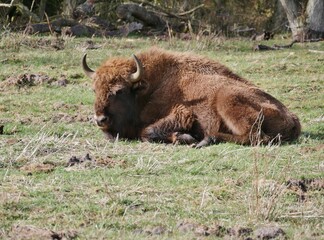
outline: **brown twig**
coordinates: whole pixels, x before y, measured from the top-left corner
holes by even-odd
[[[317,42],[324,41],[324,38],[319,38],[317,39],[307,39],[302,42]]]
[[[53,32],[52,27],[49,20],[48,16],[46,12],[44,12],[44,14],[46,18],[50,32],[51,32],[51,35],[53,35]]]
[[[273,46],[269,46],[260,44],[259,45],[255,45],[253,48],[254,51],[262,51],[275,50],[279,50],[283,49],[290,48],[294,45],[292,44],[299,42],[295,40],[290,43],[291,44],[285,45],[278,45],[274,44]]]
[[[278,45],[274,44],[273,48],[274,47],[278,49],[291,48],[293,45],[294,44],[298,42],[298,41],[295,40],[290,43],[291,44],[285,45]]]

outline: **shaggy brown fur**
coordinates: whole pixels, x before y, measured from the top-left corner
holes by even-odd
[[[133,59],[118,58],[110,59],[97,69],[93,77],[96,95],[95,112],[97,117],[104,116],[105,121],[101,122],[100,127],[111,139],[118,135],[122,138],[134,139],[139,138],[146,141],[192,143],[199,142],[198,147],[221,141],[227,141],[242,144],[250,144],[267,143],[275,138],[286,141],[295,140],[300,134],[301,128],[298,118],[286,108],[283,104],[248,81],[235,74],[226,67],[215,61],[188,53],[175,53],[156,48],[153,48],[137,55],[144,68],[144,73],[139,82],[133,84],[128,81],[129,75],[137,70]]]

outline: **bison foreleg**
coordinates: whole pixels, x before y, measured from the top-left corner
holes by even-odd
[[[170,114],[154,123],[148,126],[142,130],[141,137],[142,141],[159,142],[175,143],[186,144],[193,144],[197,140],[187,133],[192,127],[195,118],[192,112],[183,105],[176,105],[170,112]]]
[[[206,137],[200,142],[196,145],[194,145],[195,148],[199,148],[207,146],[213,144],[221,142],[230,142],[245,145],[251,145],[253,146],[261,144],[267,144],[271,139],[270,137],[262,132],[260,133],[253,133],[242,135],[238,135],[223,133],[219,133],[215,134],[212,136],[208,136]]]

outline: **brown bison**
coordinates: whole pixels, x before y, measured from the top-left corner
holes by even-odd
[[[243,78],[235,74],[226,67],[215,61],[188,53],[175,53],[156,48],[152,48],[131,58],[112,58],[105,62],[95,71],[91,70],[86,63],[86,54],[83,58],[82,64],[85,74],[93,80],[96,97],[95,104],[95,121],[108,138],[140,139],[143,141],[192,144],[199,147],[213,143],[225,141],[241,144],[265,144],[275,140],[290,141],[296,139],[300,135],[301,127],[297,116],[289,111],[282,103]]]

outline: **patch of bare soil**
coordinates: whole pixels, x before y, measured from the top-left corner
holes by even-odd
[[[300,190],[303,192],[318,190],[324,190],[324,178],[321,178],[317,179],[302,179],[300,180],[296,179],[292,179],[287,181],[287,185],[289,189],[297,191]]]
[[[63,102],[56,102],[58,103],[54,103],[53,106],[53,110],[72,110],[74,111],[79,110],[79,105],[73,104],[67,104]]]
[[[169,232],[165,226],[155,226],[157,227],[142,229],[136,229],[134,232],[134,234],[144,234],[152,236],[157,235],[163,235],[168,233],[172,233],[170,231]]]
[[[25,172],[30,175],[34,173],[47,173],[51,172],[55,169],[55,165],[50,163],[29,163],[31,164],[26,164],[19,169]]]
[[[65,43],[64,39],[58,38],[49,39],[43,38],[35,40],[35,39],[30,38],[26,38],[21,44],[32,48],[40,49],[48,49],[61,50],[65,48]]]
[[[239,226],[231,228],[227,228],[218,224],[213,224],[210,226],[199,224],[188,221],[182,221],[177,224],[178,231],[186,233],[187,232],[192,232],[198,236],[212,236],[221,238],[240,239],[267,239],[284,238],[286,234],[280,227],[274,226],[263,226],[254,230],[252,228],[244,227]]]
[[[279,237],[284,238],[285,234],[286,235],[284,231],[279,227],[275,226],[263,226],[265,227],[261,227],[255,230],[255,235],[257,239],[263,239],[261,240],[270,239],[274,239]]]
[[[62,122],[70,123],[79,122],[91,122],[92,120],[92,116],[81,114],[76,114],[60,113],[56,113],[51,119],[51,120],[53,123]]]
[[[150,235],[161,235],[167,233],[167,231],[166,227],[162,226],[157,226],[155,227],[150,229],[146,229],[145,232]]]
[[[301,150],[302,153],[311,153],[315,152],[322,151],[324,150],[324,144],[319,144],[319,145],[312,147],[303,147]]]
[[[48,76],[48,75],[40,73],[33,74],[25,73],[26,74],[21,74],[17,76],[11,76],[9,77],[4,81],[0,83],[0,87],[15,86],[19,88],[37,86],[37,85],[46,84],[56,86],[66,86],[68,83],[68,81],[64,75],[61,75],[59,79],[53,78]]]
[[[116,160],[111,157],[107,156],[108,157],[97,157],[95,158],[91,157],[89,153],[84,156],[85,157],[80,157],[72,156],[68,161],[66,165],[66,169],[68,170],[72,170],[76,168],[78,169],[83,168],[102,167],[110,168],[117,167],[125,167],[126,165],[126,161],[122,160]]]
[[[11,230],[9,234],[9,238],[12,240],[53,240],[74,239],[78,236],[76,231],[68,231],[56,232],[46,229],[38,228],[34,226],[26,225],[14,225]]]
[[[238,226],[230,228],[225,227],[216,223],[212,224],[209,226],[193,222],[187,220],[183,220],[177,223],[176,228],[179,232],[186,233],[194,233],[198,239],[202,239],[204,237],[213,237],[225,239],[242,239],[246,240],[259,239],[265,240],[266,239],[285,239],[286,233],[279,227],[271,225],[259,227],[254,230],[251,228]],[[165,226],[158,226],[152,228],[142,229],[138,229],[134,230],[134,234],[158,235],[169,234],[173,232],[167,230]]]
[[[187,232],[193,232],[195,235],[200,236],[207,236],[222,237],[228,236],[238,238],[246,237],[250,236],[253,232],[254,231],[250,228],[241,227],[227,228],[218,224],[214,224],[210,226],[203,225],[201,224],[193,223],[189,221],[182,221],[177,224],[177,227],[178,231],[186,233]]]
[[[77,122],[93,122],[93,115],[89,108],[82,103],[78,104],[67,104],[63,102],[58,102],[53,105],[53,110],[57,111],[61,111],[57,113],[50,119],[53,123],[62,122],[70,123]],[[76,112],[75,114],[66,113],[63,111],[71,111]]]

